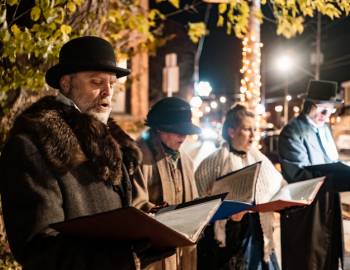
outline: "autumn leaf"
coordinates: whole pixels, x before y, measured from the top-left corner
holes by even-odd
[[[21,33],[21,29],[20,31],[19,27],[15,24],[11,26],[11,32],[15,35],[13,36],[18,37]]]
[[[71,1],[67,3],[67,7],[70,12],[73,13],[76,11],[76,6],[74,2]]]
[[[227,8],[227,4],[219,4],[218,8],[219,14],[222,14],[226,12]]]
[[[174,7],[179,8],[179,0],[168,0]]]
[[[61,25],[60,29],[62,33],[66,35],[70,34],[72,30],[71,26],[63,24],[64,25]]]
[[[203,22],[200,22],[196,23],[189,23],[188,25],[189,27],[188,34],[192,42],[197,43],[202,36],[206,35],[207,32],[205,24]]]
[[[224,17],[221,15],[219,15],[217,23],[217,26],[220,27],[224,25]]]
[[[7,2],[6,3],[11,6],[16,5],[19,3],[19,0],[7,0]]]
[[[167,2],[168,2],[172,5],[177,8],[179,8],[179,1],[181,0],[156,0],[156,3]]]
[[[31,11],[30,16],[33,21],[38,21],[40,17],[41,13],[41,11],[40,7],[36,6],[32,8]]]

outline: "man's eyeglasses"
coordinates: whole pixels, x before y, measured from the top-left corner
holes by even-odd
[[[317,112],[322,114],[326,116],[330,116],[331,114],[335,112],[336,109],[333,107],[327,107],[316,105]]]

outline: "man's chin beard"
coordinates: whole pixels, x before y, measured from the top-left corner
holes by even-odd
[[[93,110],[89,111],[86,113],[94,117],[101,122],[105,124],[107,124],[110,113],[111,112],[100,112],[92,111]]]

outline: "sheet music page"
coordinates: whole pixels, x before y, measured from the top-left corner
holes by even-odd
[[[222,199],[214,199],[216,200],[209,201],[195,205],[161,213],[160,214],[156,214],[155,219],[160,222],[169,227],[183,234],[187,237],[194,241],[196,241],[203,228],[209,221],[221,204]]]
[[[255,193],[256,183],[261,163],[256,163],[246,167],[236,172],[231,173],[225,176],[219,178],[214,184],[212,192],[213,195],[218,194],[225,192],[229,192],[225,199],[226,200],[230,200],[250,203],[254,202],[255,197]]]
[[[289,184],[283,187],[276,195],[272,197],[271,201],[281,200],[288,201],[313,202],[312,201],[316,195],[325,178],[326,177],[318,177],[320,178],[315,178],[308,180],[303,181]]]

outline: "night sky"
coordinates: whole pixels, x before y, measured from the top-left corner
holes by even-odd
[[[310,63],[310,54],[315,51],[316,29],[316,18],[306,20],[304,32],[296,37],[291,39],[287,39],[276,34],[276,25],[269,21],[264,21],[261,28],[261,40],[265,46],[262,49],[262,65],[261,67],[263,87],[267,97],[282,96],[285,83],[285,77],[276,67],[276,58],[282,54],[288,52],[296,61],[295,65],[301,68],[294,68],[288,73],[289,91],[293,96],[304,91],[311,76],[302,71],[303,69],[315,74],[315,68]],[[209,22],[210,35],[206,37],[204,48],[201,61],[201,78],[210,81],[216,91],[221,92],[238,91],[239,87],[239,71],[241,64],[241,41],[234,37],[226,35],[225,30],[216,27],[216,10],[212,8],[210,24]],[[334,80],[340,82],[350,80],[350,17],[338,19],[333,21],[323,16],[322,19],[321,50],[324,56],[324,61],[321,67],[320,79],[329,80]],[[271,17],[268,10],[265,8],[264,13]]]
[[[289,93],[293,96],[305,91],[308,82],[312,77],[299,69],[303,69],[315,74],[314,68],[310,63],[310,54],[315,51],[316,29],[316,15],[315,18],[307,19],[304,32],[296,37],[291,39],[287,39],[276,34],[276,25],[269,21],[264,21],[261,28],[261,40],[265,46],[262,49],[262,64],[261,68],[263,85],[262,91],[266,93],[267,98],[271,97],[282,96],[285,83],[285,77],[275,67],[276,58],[283,52],[289,52],[296,61],[295,65],[301,67],[292,69],[288,74]],[[221,94],[230,94],[239,92],[241,59],[242,48],[241,41],[233,35],[227,35],[225,29],[216,27],[217,17],[217,5],[213,4],[211,9],[208,23],[209,35],[205,37],[203,49],[200,60],[200,80],[209,81],[213,88],[214,93]],[[340,82],[350,80],[350,17],[346,18],[331,20],[323,16],[322,21],[321,50],[324,56],[324,62],[321,67],[321,74],[320,78],[326,80],[334,80]],[[197,12],[189,11],[184,11],[170,18],[185,25],[189,21],[203,21],[207,5],[201,1],[185,1],[182,2],[182,7],[187,3],[195,3],[195,8]],[[265,6],[263,10],[265,15],[273,19],[268,6]],[[165,14],[174,10],[165,8]]]
[[[301,35],[291,39],[286,39],[275,34],[275,25],[266,21],[262,27],[262,39],[264,46],[262,50],[265,67],[263,75],[266,79],[266,90],[267,96],[277,96],[282,95],[281,86],[283,83],[283,76],[275,67],[275,60],[278,56],[280,51],[289,52],[294,55],[296,68],[292,69],[288,74],[289,86],[289,92],[293,95],[305,91],[308,82],[311,76],[300,70],[304,69],[314,74],[316,68],[310,64],[310,59],[311,53],[315,51],[316,29],[316,18],[306,20],[305,29]],[[350,25],[350,18],[344,18],[332,21],[322,15],[321,48],[324,57],[324,61],[320,70],[320,79],[337,81],[340,83],[344,81],[350,80]]]

